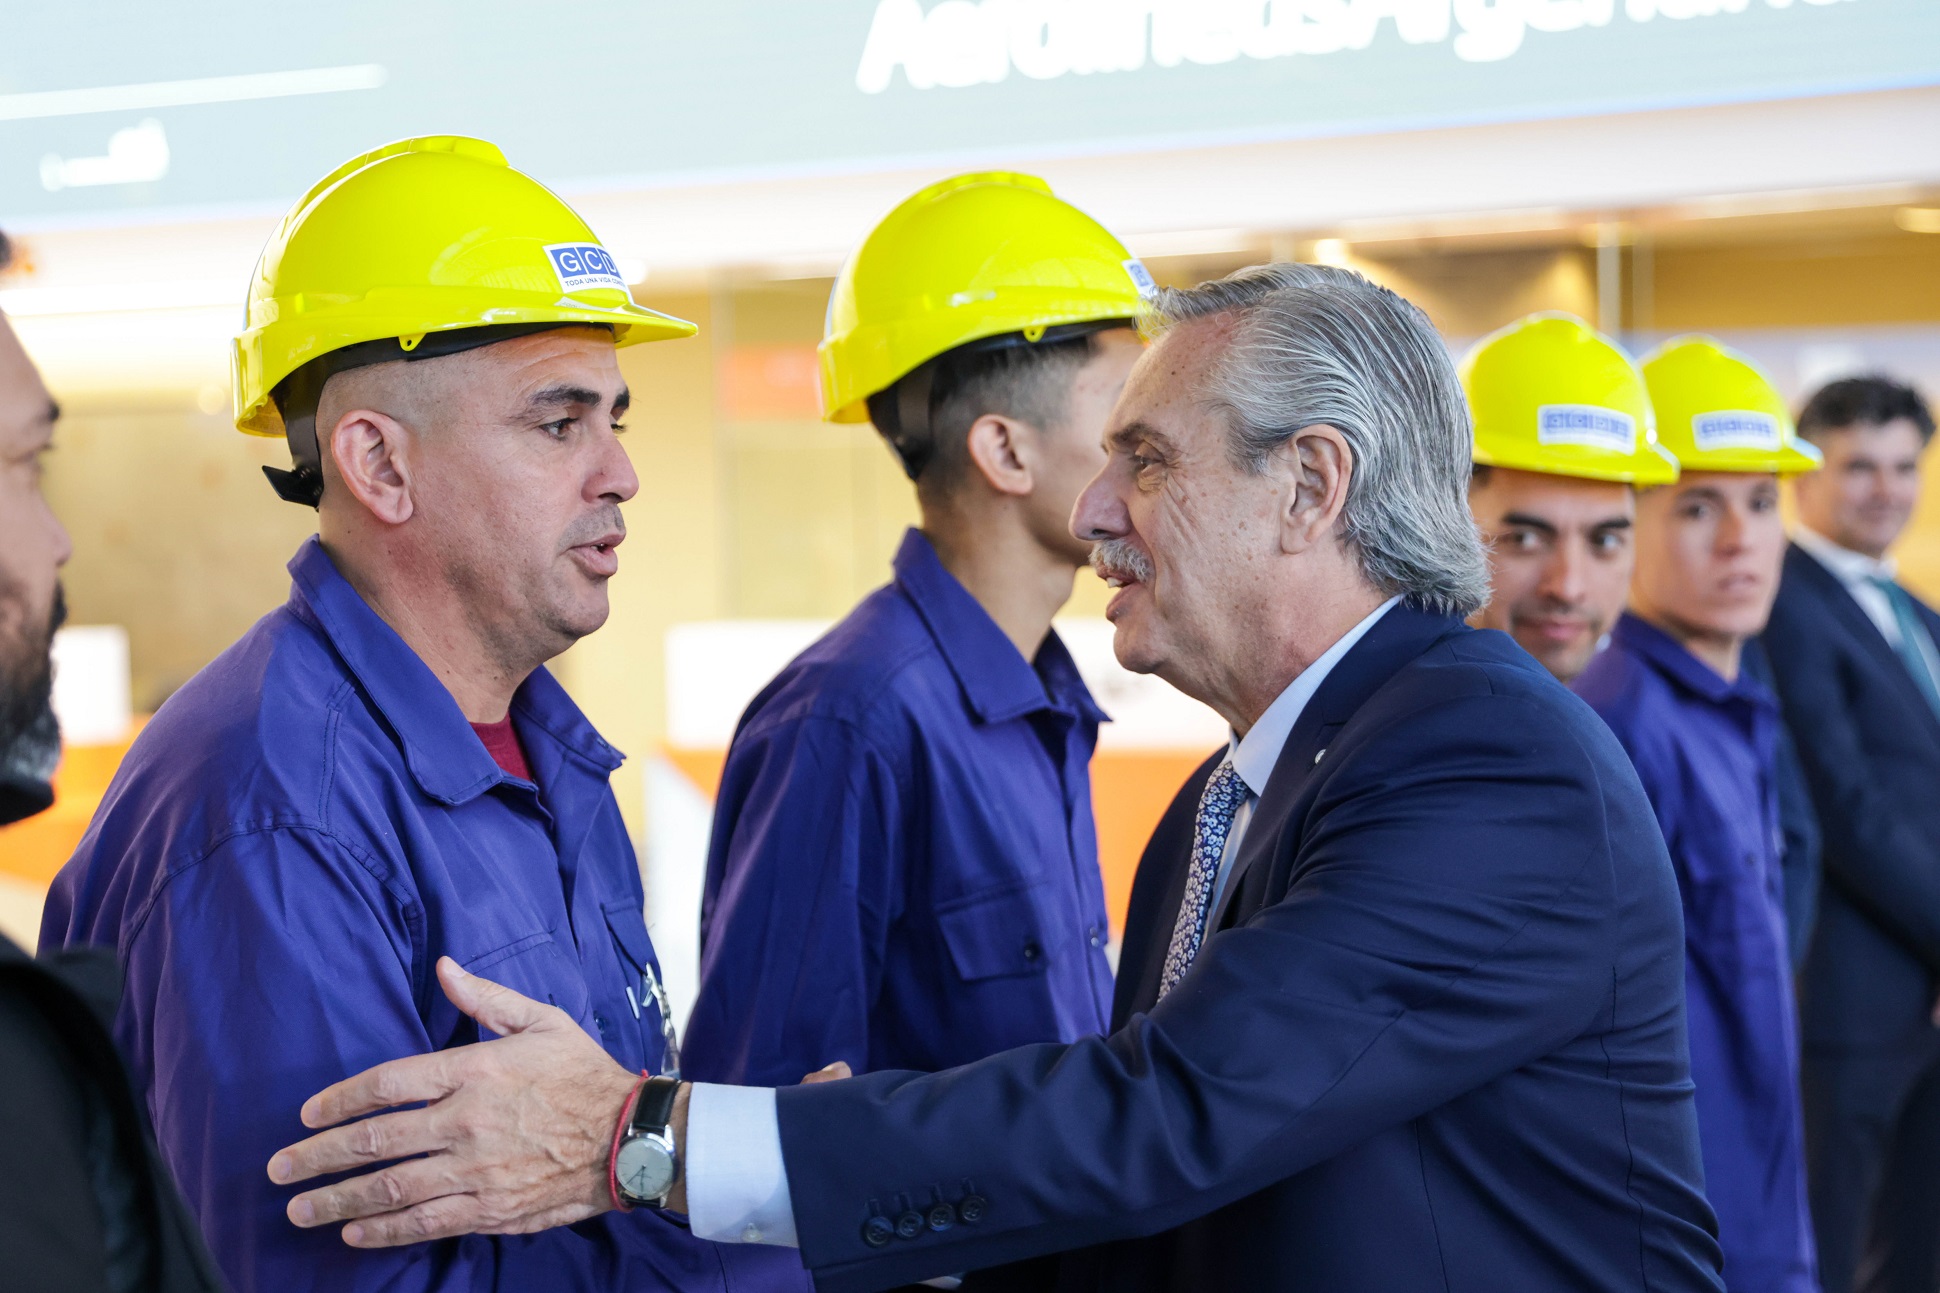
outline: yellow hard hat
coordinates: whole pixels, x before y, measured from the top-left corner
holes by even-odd
[[[1564,313],[1547,312],[1530,315],[1482,339],[1466,355],[1459,369],[1474,423],[1473,461],[1478,464],[1549,474],[1650,486],[1670,483],[1678,477],[1678,462],[1657,443],[1651,406],[1642,375],[1618,347],[1579,318]]]
[[[930,360],[970,342],[1016,333],[1031,343],[1064,326],[1135,319],[1156,286],[1142,264],[1104,227],[1055,195],[1042,179],[1005,171],[961,175],[927,187],[900,204],[879,223],[843,267],[832,291],[819,355],[824,419],[849,423],[869,421],[866,400]]]
[[[341,367],[447,353],[541,328],[579,324],[611,327],[617,346],[695,334],[696,325],[635,304],[617,264],[578,215],[551,191],[510,166],[497,146],[462,136],[430,136],[393,143],[347,161],[312,187],[284,217],[258,261],[248,292],[245,330],[234,341],[232,374],[237,427],[248,434],[290,436],[300,475],[316,451],[313,425],[287,427],[272,394],[279,384],[326,356],[338,355]],[[291,473],[270,472],[278,491],[294,501],[314,502],[285,492]]]
[[[1817,470],[1824,460],[1816,446],[1798,439],[1785,403],[1773,386],[1749,360],[1710,337],[1693,335],[1668,340],[1641,363],[1663,442],[1686,471],[1717,471],[1790,475]]]

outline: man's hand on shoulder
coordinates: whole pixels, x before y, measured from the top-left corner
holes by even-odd
[[[329,1129],[277,1153],[267,1166],[271,1180],[283,1185],[390,1161],[388,1167],[298,1195],[288,1204],[288,1216],[300,1227],[345,1223],[344,1240],[356,1247],[385,1247],[474,1233],[524,1233],[579,1221],[609,1210],[608,1159],[616,1125],[638,1082],[563,1012],[469,973],[443,957],[437,972],[447,996],[499,1039],[383,1063],[309,1098],[300,1113],[306,1127]],[[423,1107],[365,1117],[407,1103]]]

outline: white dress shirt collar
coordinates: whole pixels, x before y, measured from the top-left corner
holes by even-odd
[[[1895,580],[1897,563],[1890,557],[1877,559],[1842,546],[1801,523],[1796,529],[1793,539],[1797,545],[1823,564],[1846,585],[1862,584],[1870,580]]]
[[[1262,794],[1291,733],[1307,705],[1331,671],[1401,598],[1397,596],[1389,598],[1339,639],[1286,687],[1242,738],[1235,733],[1230,736],[1229,752],[1235,769],[1256,801]]]

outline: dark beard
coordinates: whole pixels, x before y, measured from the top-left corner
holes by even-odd
[[[46,809],[53,803],[52,777],[59,760],[61,748],[60,730],[51,705],[52,684],[51,637],[67,616],[62,588],[57,585],[48,622],[43,633],[25,635],[0,676],[0,824],[15,821]],[[17,587],[0,588],[0,598],[19,594]]]

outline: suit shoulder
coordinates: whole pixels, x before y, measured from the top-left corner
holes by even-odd
[[[1404,668],[1372,698],[1356,725],[1382,730],[1377,738],[1419,747],[1442,746],[1454,754],[1465,748],[1525,749],[1532,760],[1551,759],[1572,747],[1600,771],[1628,767],[1628,758],[1595,712],[1504,634],[1490,630],[1464,630],[1444,638]]]

